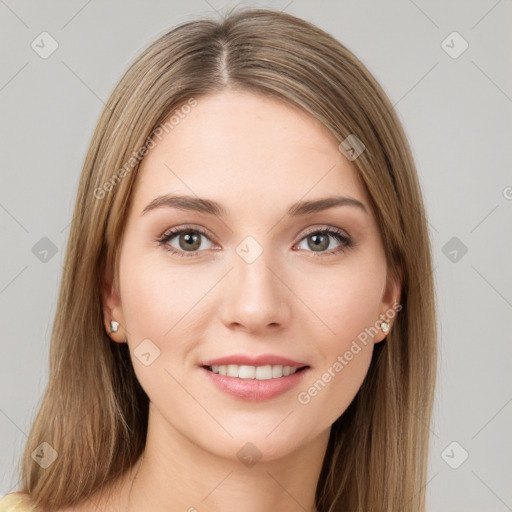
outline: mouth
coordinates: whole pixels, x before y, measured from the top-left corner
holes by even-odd
[[[202,367],[211,372],[219,375],[241,379],[262,380],[278,379],[292,375],[306,370],[309,366],[296,367],[284,365],[264,365],[260,366],[242,365],[228,364],[230,365],[203,365]]]
[[[204,376],[214,387],[223,393],[235,399],[252,402],[262,402],[271,400],[296,388],[310,370],[310,366],[270,365],[261,365],[255,366],[247,365],[223,364],[221,365],[203,365],[199,367]]]

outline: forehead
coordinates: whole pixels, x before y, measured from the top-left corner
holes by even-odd
[[[197,98],[196,106],[174,117],[173,129],[154,139],[156,144],[143,159],[137,176],[133,206],[138,213],[156,196],[168,193],[180,193],[212,198],[223,204],[242,207],[252,205],[259,208],[273,208],[280,203],[290,204],[301,199],[313,199],[330,195],[341,194],[356,198],[368,204],[366,191],[355,167],[339,150],[337,140],[312,116],[281,100],[247,92],[228,90],[215,95]]]

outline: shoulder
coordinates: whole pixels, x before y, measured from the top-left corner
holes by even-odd
[[[15,493],[11,493],[6,495],[0,499],[0,512],[35,512],[36,509],[33,506],[30,499],[28,495],[21,493],[17,492]]]

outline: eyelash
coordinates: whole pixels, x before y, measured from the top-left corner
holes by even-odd
[[[190,227],[184,226],[186,227],[173,228],[165,232],[161,237],[156,240],[166,250],[180,257],[195,257],[200,251],[187,252],[178,250],[167,243],[175,237],[185,232],[192,232],[199,233],[209,239],[210,239],[209,234],[203,229],[190,226]],[[315,257],[321,257],[338,253],[342,253],[355,245],[354,242],[341,231],[335,228],[327,228],[323,229],[317,229],[307,232],[299,241],[299,243],[305,238],[312,235],[319,234],[325,234],[330,235],[342,244],[335,249],[318,253],[314,251],[305,251],[308,252],[312,252]]]

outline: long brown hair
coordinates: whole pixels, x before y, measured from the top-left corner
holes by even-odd
[[[118,286],[118,253],[140,161],[156,132],[175,110],[229,87],[277,97],[299,107],[323,124],[340,143],[354,133],[367,147],[353,162],[366,187],[379,225],[389,268],[401,277],[401,309],[386,340],[376,345],[368,374],[350,406],[333,425],[316,493],[318,512],[353,511],[424,512],[430,418],[433,401],[436,360],[436,324],[430,241],[417,173],[404,131],[383,89],[354,54],[328,34],[308,22],[285,13],[270,10],[238,8],[219,21],[204,19],[183,23],[156,40],[130,66],[108,100],[96,128],[83,166],[70,233],[50,348],[49,382],[27,441],[22,468],[22,489],[42,511],[75,505],[119,477],[133,465],[145,447],[149,402],[134,373],[127,344],[112,343],[105,330],[101,294],[109,274]],[[45,441],[58,453],[55,461],[44,469],[31,455]]]

